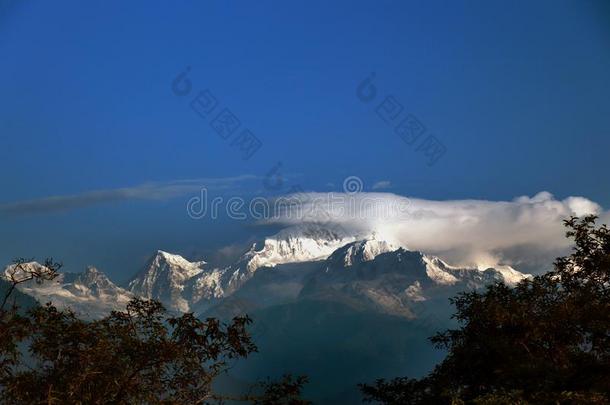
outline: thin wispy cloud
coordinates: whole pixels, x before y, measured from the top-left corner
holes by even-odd
[[[391,187],[391,182],[387,180],[377,181],[372,187],[372,190],[377,190],[386,189]]]
[[[0,204],[0,215],[11,216],[46,213],[61,212],[101,204],[131,200],[157,200],[161,201],[184,196],[200,191],[202,187],[219,190],[232,188],[244,182],[260,179],[260,177],[252,175],[243,175],[234,177],[218,178],[207,178],[176,180],[164,182],[150,182],[128,187],[87,191],[79,194],[51,196],[35,199],[19,201],[4,204]]]

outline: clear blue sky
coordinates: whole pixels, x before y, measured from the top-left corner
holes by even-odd
[[[486,1],[188,2],[158,2],[0,1],[0,151],[4,168],[0,172],[0,204],[183,179],[231,177],[245,175],[263,176],[278,160],[288,176],[307,190],[338,191],[345,176],[359,175],[369,187],[381,180],[392,182],[389,191],[405,195],[436,199],[475,198],[501,200],[548,190],[559,198],[578,194],[610,207],[610,188],[605,177],[610,171],[610,10],[607,1]],[[244,225],[191,220],[184,213],[184,197],[160,201],[120,201],[69,210],[0,217],[0,265],[17,256],[54,256],[64,261],[68,269],[78,271],[89,262],[118,278],[126,278],[157,247],[190,255],[228,244]],[[208,88],[218,98],[220,108],[228,107],[262,142],[262,148],[247,162],[201,118],[189,110],[189,97],[177,97],[170,88],[173,79],[189,65],[194,92]],[[446,146],[447,152],[434,166],[428,166],[424,156],[405,144],[375,113],[375,105],[362,103],[356,96],[356,85],[373,71],[380,98],[391,94]],[[251,193],[260,185],[249,185]]]

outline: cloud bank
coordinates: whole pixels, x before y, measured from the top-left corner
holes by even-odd
[[[566,252],[571,243],[566,237],[562,221],[572,215],[579,216],[594,214],[601,216],[601,222],[608,223],[610,216],[597,203],[582,197],[569,197],[563,200],[556,200],[549,192],[541,192],[532,197],[522,196],[509,201],[466,200],[436,201],[405,197],[389,193],[336,194],[308,193],[299,194],[301,215],[284,212],[265,222],[286,225],[291,225],[304,222],[321,222],[341,227],[348,232],[363,233],[373,230],[381,236],[399,243],[411,249],[436,254],[455,264],[484,267],[499,264],[510,264],[529,271],[535,271],[543,265],[547,271],[555,257]]]

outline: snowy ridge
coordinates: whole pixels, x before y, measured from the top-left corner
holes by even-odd
[[[521,281],[526,278],[532,278],[532,275],[522,273],[518,271],[510,266],[506,265],[498,265],[492,268],[501,274],[505,283],[509,285],[513,285],[513,286],[517,284]]]
[[[391,252],[398,250],[399,246],[387,241],[374,238],[370,239],[359,240],[348,244],[336,250],[327,260],[334,265],[340,264],[344,267],[350,267],[356,264],[374,260],[379,254]]]
[[[82,273],[59,273],[55,279],[45,281],[41,283],[31,280],[18,285],[18,290],[35,298],[41,303],[51,302],[59,308],[65,308],[69,307],[79,315],[90,318],[102,317],[112,310],[124,310],[126,305],[133,296],[131,293],[117,286],[102,272],[93,267],[89,267]],[[23,270],[18,269],[15,264],[6,267],[4,274],[7,279],[12,277],[18,280],[24,277]],[[42,264],[35,262],[29,262],[22,265],[26,273],[31,268],[42,272],[46,269]]]
[[[439,284],[452,285],[458,282],[458,279],[453,275],[447,271],[449,266],[439,258],[430,256],[424,255],[423,260],[426,266],[426,272],[429,278],[435,282]]]
[[[207,302],[216,300],[232,294],[251,278],[258,269],[265,267],[273,267],[280,264],[322,260],[338,248],[355,239],[338,231],[314,225],[301,225],[285,229],[276,234],[265,239],[261,250],[254,245],[234,264],[225,268],[205,269],[205,261],[191,262],[180,256],[159,250],[149,261],[142,271],[129,283],[128,289],[135,295],[159,300],[170,309],[182,312],[192,311],[195,304],[199,310]]]
[[[268,267],[274,267],[281,264],[324,260],[337,249],[355,240],[355,236],[347,235],[339,229],[326,228],[315,224],[307,224],[293,226],[285,229],[272,236],[266,238],[261,249],[257,250],[255,244],[245,253],[237,263],[225,269],[225,288],[227,293],[231,294],[242,286],[259,268]]]
[[[337,249],[354,240],[356,237],[345,235],[342,231],[322,227],[317,225],[299,225],[282,230],[272,237],[266,238],[263,247],[260,251],[250,250],[251,256],[248,262],[248,270],[253,271],[261,267],[272,267],[280,264],[310,261],[326,259],[330,255]]]
[[[486,267],[462,268],[449,265],[438,257],[423,255],[423,259],[426,264],[426,269],[428,276],[438,284],[452,285],[457,283],[466,279],[484,279],[489,282],[494,281],[501,281],[509,285],[514,286],[524,279],[532,277],[531,275],[522,273],[507,265],[503,265],[492,267]]]

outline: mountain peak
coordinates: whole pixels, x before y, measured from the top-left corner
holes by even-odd
[[[95,267],[90,265],[91,266],[87,266],[87,267],[83,273],[84,274],[88,274],[97,276],[102,275],[100,276],[106,277],[105,273],[102,272]]]
[[[63,284],[63,288],[69,291],[76,296],[87,297],[94,297],[102,299],[107,297],[110,298],[121,296],[128,296],[127,292],[113,283],[105,273],[92,266],[88,266],[84,272],[80,273],[68,273],[64,274],[61,280]]]
[[[204,272],[205,261],[191,262],[179,255],[159,250],[151,258],[144,267],[128,285],[128,290],[137,295],[145,297],[158,299],[172,309],[184,312],[189,311],[188,294],[184,291],[187,283]]]
[[[52,271],[42,264],[35,261],[28,262],[19,264],[13,264],[6,266],[4,273],[5,278],[8,279],[20,281],[27,280],[31,281],[27,283],[35,282],[31,279],[31,273],[35,273],[42,274],[49,273]]]
[[[110,282],[109,278],[106,275],[106,274],[96,268],[97,267],[91,266],[87,266],[87,267],[84,272],[83,272],[78,275],[79,279],[84,280],[89,280],[93,282],[94,281],[102,280]]]
[[[163,260],[178,266],[191,267],[195,265],[197,268],[208,263],[204,261],[191,262],[186,259],[182,256],[177,254],[170,253],[166,251],[161,250],[157,250],[156,254],[153,257],[153,259]]]
[[[401,247],[391,242],[381,239],[377,239],[377,235],[373,235],[370,239],[365,239],[359,240],[349,243],[335,251],[328,259],[329,262],[336,264],[340,264],[344,267],[349,267],[355,264],[374,260],[379,254],[391,252],[398,250]]]
[[[119,287],[115,285],[105,273],[92,266],[88,266],[83,273],[70,274],[71,277],[64,276],[62,282],[70,281],[74,284],[79,284],[95,291],[106,292],[110,291],[115,292]]]

